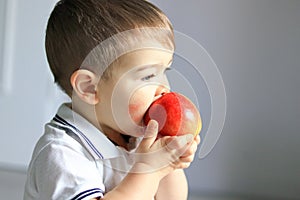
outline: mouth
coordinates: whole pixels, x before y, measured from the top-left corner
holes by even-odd
[[[147,110],[143,113],[141,113],[135,114],[138,109],[141,109],[139,108],[144,106],[134,104],[130,105],[129,106],[129,113],[131,120],[139,127],[143,127],[144,129],[147,125],[144,121],[144,117],[148,110],[152,104],[153,103],[158,99],[162,97],[165,93],[161,93],[161,94],[154,97],[152,101],[148,106]]]
[[[144,118],[147,112],[150,107],[154,102],[165,94],[166,93],[161,93],[161,94],[154,97],[152,102],[148,107],[146,111],[143,115],[142,120],[141,118],[140,124],[142,127],[146,127],[148,125],[144,122]]]
[[[152,102],[153,103],[154,102],[161,97],[167,93],[164,92],[162,93],[159,95],[158,95],[155,97],[154,98]]]

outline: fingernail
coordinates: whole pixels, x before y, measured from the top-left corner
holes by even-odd
[[[146,133],[145,136],[148,137],[152,137],[156,135],[157,134],[158,124],[155,120],[150,120],[148,124],[146,129]]]
[[[158,123],[154,120],[150,120],[148,126],[151,128],[156,128],[158,125]]]

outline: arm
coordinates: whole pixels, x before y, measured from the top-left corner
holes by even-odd
[[[152,200],[157,190],[159,184],[160,178],[161,177],[157,176],[155,172],[153,173],[129,173],[117,187],[113,190],[107,193],[103,198],[103,200],[109,199],[113,199],[120,200],[118,199],[142,200],[140,199],[147,200]]]
[[[128,174],[119,186],[113,191],[106,194],[103,199],[128,199],[123,197],[125,196],[130,197],[129,199],[147,199],[144,197],[149,197],[151,200],[156,192],[155,200],[161,200],[187,199],[188,192],[187,181],[183,169],[178,169],[164,177],[160,182],[156,179],[154,174]],[[97,200],[96,198],[92,200]],[[130,187],[127,186],[130,185]]]
[[[183,169],[179,169],[169,174],[161,180],[159,186],[156,196],[155,200],[172,200],[176,199],[181,200],[186,200],[188,195],[188,184]]]
[[[184,172],[183,169],[178,169],[169,174],[161,180],[159,186],[156,196],[156,200],[171,200],[175,199],[180,200],[186,200],[188,196],[188,185],[186,177]],[[196,136],[194,140],[190,147],[180,158],[184,158],[187,163],[191,163],[194,158],[194,155],[197,149],[197,146],[200,142],[200,136]]]

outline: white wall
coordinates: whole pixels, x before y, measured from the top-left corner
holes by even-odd
[[[2,83],[0,89],[0,102],[1,110],[0,115],[2,140],[0,140],[0,163],[8,163],[22,167],[26,166],[30,158],[32,150],[37,139],[41,135],[44,123],[49,120],[56,108],[58,99],[55,98],[57,91],[52,83],[53,81],[47,65],[44,48],[44,36],[46,21],[52,8],[54,1],[48,1],[30,0],[26,1],[16,0],[6,0],[5,14],[1,13],[6,18],[1,18],[4,23],[1,31],[5,40],[1,41],[3,52],[3,57],[1,64],[0,83]]]
[[[55,2],[48,0],[44,1],[34,0],[1,0],[0,5],[0,83],[0,122],[1,126],[0,155],[0,189],[1,199],[22,199],[24,186],[26,177],[25,171],[31,156],[32,151],[35,143],[42,133],[44,123],[48,121],[52,116],[60,102],[65,98],[54,85],[47,64],[44,49],[44,36],[46,21]]]
[[[23,199],[23,196],[24,186],[26,178],[26,174],[23,172],[9,170],[5,170],[1,169],[0,172],[0,189],[1,199],[8,199],[19,200]]]

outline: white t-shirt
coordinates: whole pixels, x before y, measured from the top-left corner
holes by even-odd
[[[85,119],[71,110],[67,105],[63,104],[59,109],[56,115],[51,122],[45,125],[45,133],[39,140],[35,147],[29,167],[28,172],[24,195],[24,200],[68,200],[84,200],[102,196],[120,183],[130,168],[131,162],[129,154],[121,148],[117,147],[102,133],[95,127]]]

